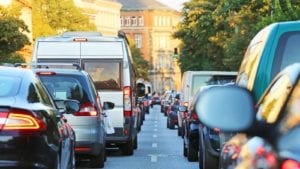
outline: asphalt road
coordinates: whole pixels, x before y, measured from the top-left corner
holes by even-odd
[[[108,149],[107,152],[108,155],[107,160],[105,163],[105,169],[198,169],[198,162],[188,162],[186,158],[183,155],[182,138],[177,135],[177,129],[171,130],[166,128],[166,118],[160,111],[160,106],[154,106],[154,108],[150,110],[150,114],[146,114],[146,118],[139,134],[138,135],[138,149],[134,151],[134,155],[130,156],[123,156],[119,149]],[[84,161],[77,167],[80,169],[88,169],[84,167]]]

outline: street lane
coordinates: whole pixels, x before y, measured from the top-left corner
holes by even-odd
[[[173,169],[198,169],[198,162],[188,162],[186,158],[183,157],[182,139],[177,135],[177,129],[173,130],[167,129],[166,124],[166,118],[160,111],[160,106],[154,106],[154,108],[150,110],[150,114],[146,114],[146,118],[142,127],[141,131],[138,136],[138,149],[135,151],[133,156],[123,156],[118,149],[109,149],[107,152],[108,156],[104,168],[111,169],[169,169],[170,167]],[[81,169],[88,169],[84,167],[84,162],[80,162],[82,163],[78,166]]]

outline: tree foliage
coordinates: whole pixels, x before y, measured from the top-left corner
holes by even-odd
[[[33,39],[40,36],[55,35],[65,31],[87,31],[96,30],[95,25],[89,22],[88,16],[84,15],[81,10],[74,4],[73,0],[33,0],[33,11],[32,9],[33,17]]]
[[[149,62],[148,62],[145,60],[141,51],[138,47],[137,49],[136,46],[133,40],[129,38],[128,37],[129,43],[129,45],[133,61],[133,65],[136,73],[136,78],[141,78],[147,80],[149,80],[148,75],[148,71],[150,68]]]
[[[18,51],[24,47],[25,45],[30,43],[28,37],[23,33],[25,32],[29,32],[28,28],[27,27],[23,21],[19,19],[18,18],[20,14],[20,8],[16,6],[10,6],[6,7],[0,6],[0,62],[2,63],[6,62],[7,63],[24,62],[24,58],[20,55],[15,52]]]
[[[191,70],[238,70],[239,66],[249,42],[260,29],[271,23],[280,21],[297,20],[300,18],[300,1],[288,0],[251,0],[247,1],[243,0],[237,0],[233,1],[229,0],[192,0],[184,4],[183,13],[183,18],[178,27],[178,29],[173,36],[183,41],[180,57],[180,64],[182,71]]]

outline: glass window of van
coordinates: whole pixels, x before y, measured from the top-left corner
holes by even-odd
[[[89,73],[93,80],[96,88],[98,90],[120,90],[121,88],[121,72],[120,74],[121,62],[119,61],[84,61],[83,64],[84,69]]]

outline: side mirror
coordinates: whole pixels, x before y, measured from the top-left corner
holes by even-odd
[[[251,93],[246,89],[241,87],[235,86],[217,86],[209,88],[202,91],[197,100],[195,107],[196,112],[200,121],[204,124],[211,128],[219,128],[226,132],[236,132],[243,131],[249,128],[253,124],[255,116],[254,109],[254,101]]]
[[[187,110],[186,106],[179,106],[179,112],[183,112],[187,111]]]
[[[103,105],[103,109],[105,110],[109,110],[114,108],[115,104],[111,102],[104,102]]]

